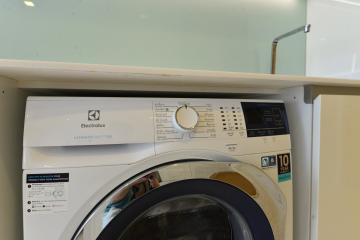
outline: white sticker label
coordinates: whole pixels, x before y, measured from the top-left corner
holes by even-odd
[[[26,176],[25,201],[25,205],[24,209],[28,214],[45,213],[50,213],[66,211],[68,210],[68,195],[69,173],[48,173],[46,174],[29,174]]]

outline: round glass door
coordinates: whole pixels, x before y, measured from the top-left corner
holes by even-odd
[[[172,199],[158,204],[151,208],[129,225],[122,235],[117,239],[122,240],[145,239],[152,240],[192,240],[199,239],[210,240],[221,239],[228,240],[232,239],[231,223],[225,209],[213,200],[200,196],[191,196],[189,197],[181,197]]]
[[[213,180],[197,179],[185,180],[163,186],[153,190],[142,196],[134,201],[121,211],[104,229],[98,238],[100,240],[219,240],[274,240],[274,236],[269,222],[259,205],[247,194],[237,188],[225,183]]]

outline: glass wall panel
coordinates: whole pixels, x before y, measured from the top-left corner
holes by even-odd
[[[218,70],[268,73],[270,69],[271,42],[274,37],[305,24],[306,14],[306,0],[105,0],[0,0],[0,58],[106,64],[157,67]],[[298,34],[281,41],[278,50],[278,73],[304,74],[305,58],[305,34]]]

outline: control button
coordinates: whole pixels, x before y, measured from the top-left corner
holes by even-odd
[[[196,126],[198,124],[199,116],[198,112],[192,107],[185,105],[180,107],[175,111],[174,118],[174,123],[177,128],[181,131],[188,132],[192,131]]]

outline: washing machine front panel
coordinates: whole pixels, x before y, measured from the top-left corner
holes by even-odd
[[[104,236],[116,239],[126,234],[126,229],[115,233],[117,221],[121,222],[126,212],[134,212],[132,207],[139,205],[138,212],[133,221],[134,229],[141,225],[141,219],[148,218],[170,206],[182,206],[176,213],[190,214],[195,219],[187,206],[194,204],[200,207],[193,209],[201,219],[203,215],[202,209],[209,208],[211,214],[218,214],[233,221],[209,222],[205,229],[211,229],[214,224],[220,224],[224,236],[229,236],[229,228],[233,232],[242,232],[246,235],[235,235],[240,239],[273,239],[277,240],[292,239],[292,204],[291,167],[286,168],[290,171],[279,174],[278,166],[279,156],[290,156],[291,143],[284,105],[281,101],[263,100],[136,98],[62,98],[35,97],[28,99],[25,122],[23,163],[24,173],[24,218],[25,240],[42,239],[39,234],[45,223],[54,223],[56,231],[45,230],[48,237],[52,236],[56,239],[89,240]],[[25,212],[28,206],[26,186],[26,174],[49,173],[62,173],[70,171],[68,208],[64,211],[41,215]],[[157,198],[157,193],[163,191],[171,193],[170,188],[188,190],[182,194],[175,193],[168,199]],[[147,206],[151,211],[141,210],[142,200],[155,198],[160,205],[154,204]],[[232,199],[242,199],[235,203],[218,193],[221,188],[233,195]],[[269,235],[258,235],[254,231],[254,224],[263,228]],[[151,178],[160,178],[159,186],[153,187]],[[163,221],[171,212],[167,211],[164,216],[155,215],[159,221]],[[90,177],[95,173],[99,175],[98,182]],[[85,181],[90,178],[89,182],[94,181],[90,188]],[[272,165],[261,165],[267,159],[268,164],[272,160]],[[128,201],[116,201],[125,196]],[[79,188],[84,193],[79,195]],[[235,211],[238,215],[230,215]],[[247,209],[253,209],[250,214]]]

